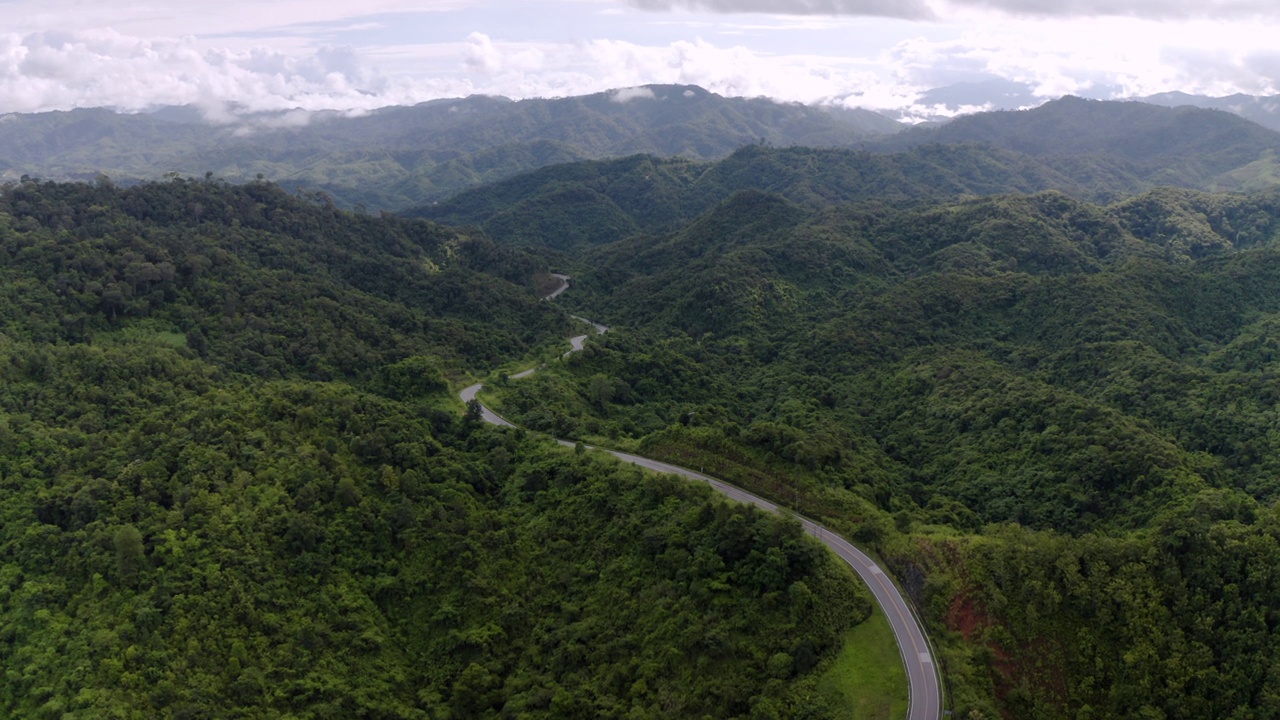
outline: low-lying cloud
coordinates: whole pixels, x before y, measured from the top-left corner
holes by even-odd
[[[32,112],[87,107],[111,107],[131,112],[159,105],[196,105],[216,114],[218,109],[232,104],[250,111],[269,111],[366,108],[406,101],[415,94],[381,76],[365,71],[357,54],[348,48],[323,48],[307,53],[292,55],[264,48],[241,51],[201,48],[191,38],[146,39],[127,36],[111,30],[95,30],[73,33],[0,34],[0,111]]]
[[[620,104],[624,104],[633,100],[642,99],[655,99],[656,97],[652,89],[645,87],[633,87],[619,89],[612,93],[610,97],[610,101]]]
[[[323,110],[356,113],[390,105],[408,105],[437,98],[484,94],[515,98],[569,96],[626,88],[611,95],[618,102],[648,97],[647,83],[697,85],[724,96],[767,97],[782,101],[828,103],[890,111],[901,117],[922,119],[948,113],[969,102],[949,102],[945,108],[924,92],[935,87],[1000,79],[1019,84],[1030,98],[1046,99],[1068,93],[1105,97],[1146,95],[1170,90],[1219,95],[1241,92],[1266,95],[1280,88],[1280,54],[1266,49],[1269,36],[1262,29],[1233,51],[1196,46],[1189,35],[1180,49],[1164,49],[1154,41],[1142,43],[1137,21],[1096,21],[1087,42],[1055,47],[1050,34],[1035,35],[1028,27],[1051,33],[1050,23],[1027,23],[935,41],[917,37],[865,56],[788,55],[719,44],[700,39],[656,45],[605,39],[558,43],[510,42],[477,32],[452,43],[406,47],[395,60],[405,67],[426,67],[416,75],[389,76],[371,67],[367,56],[350,48],[289,49],[209,47],[192,38],[139,38],[108,30],[62,33],[0,34],[0,114],[102,106],[133,112],[165,105],[198,106],[212,123],[243,123],[250,114],[258,126],[306,123],[312,112]]]
[[[1261,17],[1280,18],[1280,6],[1272,0],[626,0],[627,4],[640,9],[652,11],[687,10],[731,14],[753,14],[885,17],[913,20],[926,20],[945,16],[950,9],[988,10],[1015,16],[1057,18],[1128,17],[1158,20],[1203,18],[1224,19]]]
[[[867,16],[913,19],[930,19],[935,15],[924,0],[628,0],[629,4],[640,9],[654,11],[667,11],[679,9],[720,13],[752,13],[790,15]]]
[[[993,10],[1012,15],[1038,17],[1071,18],[1104,17],[1127,17],[1156,20],[1194,19],[1198,18],[1217,19],[1235,19],[1257,17],[1280,18],[1280,6],[1271,0],[945,0],[946,4],[957,7]]]

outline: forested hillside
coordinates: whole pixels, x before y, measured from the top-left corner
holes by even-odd
[[[128,188],[29,182],[4,187],[0,204],[0,716],[40,718],[391,717],[831,717],[834,710],[812,691],[815,669],[838,649],[844,630],[867,616],[870,606],[850,573],[788,522],[712,499],[708,490],[559,448],[543,439],[484,427],[461,412],[449,383],[563,337],[568,319],[534,290],[546,270],[535,258],[430,223],[347,214],[318,197],[293,197],[271,185],[178,181]]]
[[[752,144],[712,162],[644,156],[557,165],[459,193],[450,199],[409,209],[403,214],[456,225],[478,225],[497,242],[567,250],[616,241],[640,233],[670,232],[699,217],[740,190],[765,190],[812,210],[849,202],[923,203],[964,196],[1056,190],[1081,200],[1110,203],[1156,188],[1172,186],[1208,190],[1269,189],[1280,185],[1275,159],[1280,135],[1227,113],[1190,108],[1168,109],[1136,103],[1098,102],[1066,98],[1030,111],[975,114],[937,128],[915,128],[858,149],[822,149]]]
[[[174,108],[151,114],[124,115],[101,109],[0,117],[0,179],[15,180],[24,174],[48,180],[91,179],[103,172],[118,182],[160,178],[169,173],[200,176],[207,172],[240,183],[260,177],[297,189],[328,192],[341,205],[396,210],[442,199],[464,189],[556,163],[646,153],[709,160],[762,140],[780,145],[844,146],[901,129],[897,123],[870,111],[779,103],[764,99],[725,98],[695,86],[654,85],[577,97],[515,101],[499,97],[477,96],[383,109],[355,117],[337,113],[285,113],[237,117],[223,112],[207,122],[195,108]]]
[[[509,418],[559,435],[628,448],[717,473],[825,521],[885,554],[940,640],[956,713],[974,717],[1269,717],[1280,701],[1280,584],[1273,569],[1280,560],[1280,470],[1276,330],[1280,312],[1280,195],[1218,195],[1164,187],[1104,206],[1052,192],[907,204],[871,202],[819,205],[758,189],[735,193],[688,223],[596,247],[580,258],[575,294],[565,299],[614,328],[578,354],[529,379],[498,384],[496,403]]]
[[[634,235],[671,232],[691,222],[740,190],[768,190],[810,210],[851,202],[922,203],[961,197],[1055,190],[1081,200],[1109,204],[1161,186],[1211,190],[1265,189],[1280,186],[1275,160],[1280,135],[1226,113],[1190,108],[1168,109],[1136,103],[1097,102],[1066,98],[1030,111],[985,113],[962,117],[943,127],[911,129],[863,149],[774,148],[763,145],[745,146],[724,159],[711,162],[641,156],[554,166],[457,194],[446,201],[413,208],[403,214],[450,224],[481,226],[496,242],[566,250],[617,241]]]
[[[790,523],[712,501],[705,491],[557,447],[531,434],[481,427],[448,390],[488,372],[486,401],[523,426],[703,469],[820,520],[880,554],[922,614],[939,649],[950,710],[966,718],[1269,718],[1280,705],[1280,438],[1277,428],[1280,303],[1280,193],[1218,194],[1163,184],[1200,184],[1257,149],[1266,165],[1265,136],[1199,133],[1134,110],[1167,146],[1093,154],[1100,132],[1063,135],[1061,156],[978,143],[926,144],[896,153],[747,146],[715,164],[645,155],[551,167],[466,193],[417,213],[458,226],[338,210],[325,194],[290,195],[272,184],[184,180],[135,187],[21,182],[0,193],[0,548],[0,708],[32,717],[263,715],[409,717],[839,717],[816,678],[870,607],[857,583]],[[574,325],[561,306],[614,327],[528,379],[509,380],[501,369],[559,355]],[[551,271],[573,273],[573,291],[543,303]],[[1050,112],[1094,113],[1069,101]]]
[[[495,362],[563,329],[562,317],[538,303],[532,287],[542,266],[530,256],[497,248],[485,238],[467,236],[438,226],[342,213],[322,195],[300,200],[265,182],[232,188],[221,183],[177,180],[120,190],[105,182],[95,185],[27,182],[8,188],[0,202],[10,240],[5,247],[6,333],[46,341],[92,341],[96,333],[122,333],[139,324],[177,333],[199,353],[242,370],[277,375],[304,370],[317,380],[359,375],[394,360],[425,352],[460,361]]]
[[[498,243],[567,249],[616,241],[636,234],[676,230],[741,190],[771,191],[811,210],[852,201],[880,200],[895,203],[916,203],[966,195],[985,195],[1054,189],[1087,199],[1125,197],[1148,186],[1124,164],[1099,157],[1072,163],[1048,163],[1020,154],[975,144],[924,146],[900,153],[876,154],[860,150],[827,150],[747,146],[720,161],[707,163],[642,156],[555,166],[461,193],[447,201],[409,210],[403,214],[455,225],[479,225]]]

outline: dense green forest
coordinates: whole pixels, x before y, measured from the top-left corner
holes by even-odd
[[[585,349],[529,379],[494,383],[492,397],[501,412],[527,426],[705,468],[820,519],[883,553],[941,643],[953,709],[978,717],[1274,717],[1280,705],[1280,445],[1277,323],[1280,318],[1280,195],[1218,195],[1164,187],[1103,206],[1055,192],[898,204],[867,201],[818,207],[757,189],[737,192],[687,224],[600,245],[582,255],[569,304],[614,327]]]
[[[1267,718],[1280,716],[1280,340],[1280,193],[1218,194],[1205,189],[1269,185],[1273,137],[1225,115],[1066,100],[1031,113],[987,115],[936,133],[907,133],[893,152],[777,148],[756,141],[715,163],[641,155],[543,168],[412,212],[430,221],[341,211],[327,195],[193,178],[148,185],[13,183],[0,192],[0,578],[0,708],[26,716],[573,717],[838,717],[815,680],[870,605],[852,576],[787,521],[719,503],[700,489],[556,446],[537,434],[481,427],[449,390],[486,374],[486,401],[527,428],[701,468],[814,517],[880,555],[917,607],[939,647],[949,709],[966,718]],[[614,326],[566,358],[560,340],[578,329],[562,307]],[[552,270],[574,275],[572,292],[542,303]],[[548,366],[528,379],[508,380],[501,371],[545,358]]]
[[[178,180],[120,190],[105,181],[94,185],[27,182],[8,188],[0,202],[5,233],[3,330],[14,337],[49,342],[91,342],[96,335],[141,332],[141,328],[173,333],[200,355],[267,378],[302,370],[313,379],[355,378],[409,357],[426,354],[454,365],[493,363],[556,336],[566,327],[562,316],[539,303],[531,288],[543,266],[532,257],[499,249],[483,237],[461,234],[437,226],[341,213],[322,194],[300,200],[265,182],[230,188],[219,182]]]
[[[813,689],[817,671],[871,606],[852,574],[791,522],[713,499],[709,490],[559,447],[540,437],[484,427],[465,414],[449,389],[454,381],[561,339],[570,324],[560,309],[537,298],[545,267],[531,256],[428,223],[341,213],[322,196],[293,197],[270,184],[181,180],[133,187],[28,182],[4,187],[0,204],[0,716],[41,718],[832,717],[835,712]]]
[[[723,160],[710,163],[642,156],[555,166],[458,194],[447,201],[408,210],[403,214],[453,225],[477,225],[500,244],[546,247],[567,251],[622,240],[639,233],[672,232],[696,220],[739,191],[769,191],[811,210],[846,202],[875,200],[914,204],[962,196],[1059,189],[1083,197],[1122,197],[1146,188],[1146,183],[1120,163],[1099,157],[1068,166],[1044,162],[1021,154],[972,143],[958,145],[930,145],[898,153],[878,154],[863,150],[820,150],[802,147],[776,148],[758,145],[745,146]]]

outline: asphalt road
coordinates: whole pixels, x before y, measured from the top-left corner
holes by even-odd
[[[937,720],[941,715],[941,696],[938,677],[930,650],[921,626],[901,593],[884,571],[865,553],[823,526],[805,518],[798,518],[806,532],[830,548],[853,568],[868,586],[893,629],[907,671],[910,693],[909,720]],[[715,490],[736,501],[753,505],[769,512],[777,513],[786,509],[737,487],[690,469],[618,451],[601,449],[622,460],[657,472],[675,474],[709,484]],[[573,446],[571,442],[558,440],[561,444]]]
[[[823,543],[849,564],[867,585],[892,628],[903,659],[908,678],[910,703],[907,720],[937,720],[942,716],[940,682],[932,654],[922,628],[904,597],[886,573],[866,554],[827,528],[806,518],[798,518],[806,532]],[[708,484],[715,490],[736,501],[750,504],[772,513],[785,512],[784,508],[735,486],[687,468],[614,450],[585,446],[606,452],[624,461],[653,471],[678,475]],[[481,404],[483,421],[508,428],[516,426]],[[460,396],[465,403],[471,401],[483,387],[478,383],[461,390]],[[564,355],[581,350],[587,335],[570,338],[573,349]],[[598,334],[609,329],[584,318],[572,316],[578,320],[592,324]],[[565,283],[548,298],[554,298],[568,287],[568,276],[557,276]],[[514,379],[531,375],[538,367],[509,376]],[[577,443],[556,439],[562,445],[573,448]]]
[[[553,273],[550,275],[560,281],[559,287],[551,293],[543,298],[545,300],[552,300],[568,289],[569,285],[570,276],[557,273]]]

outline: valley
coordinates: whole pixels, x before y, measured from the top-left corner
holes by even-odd
[[[157,166],[103,165],[91,127],[131,163],[130,133],[172,154],[192,129],[87,113],[20,119],[34,127],[0,137],[6,168],[31,169],[56,148],[86,182],[15,178],[0,193],[0,715],[19,717],[788,718],[884,717],[910,687],[909,718],[1266,718],[1280,705],[1280,340],[1280,191],[1270,179],[1280,134],[1221,111],[1063,98],[1028,111],[973,114],[934,128],[894,129],[862,116],[724,98],[675,84],[620,102],[610,94],[535,103],[473,98],[357,117],[366,146],[341,118],[295,133],[191,141],[205,170],[144,181]],[[320,156],[358,158],[321,182],[221,177],[236,153],[300,172]],[[830,677],[901,657],[910,681]],[[378,147],[396,149],[400,172],[365,164]],[[429,143],[413,136],[425,124],[441,133]]]
[[[819,540],[850,566],[867,586],[891,628],[906,670],[909,689],[908,720],[927,720],[941,716],[942,701],[938,672],[933,663],[931,647],[912,610],[894,584],[875,561],[832,531],[817,523],[801,517],[799,521],[805,532]],[[602,450],[622,461],[654,472],[678,476],[706,484],[719,493],[736,502],[754,506],[773,514],[792,514],[789,510],[753,494],[691,469],[615,450]],[[479,402],[478,394],[484,387],[478,383],[461,390],[460,399],[470,406],[474,402],[480,416],[488,424],[511,428],[517,427]],[[543,299],[552,300],[569,288],[570,276],[557,275],[563,284]],[[571,339],[571,350],[561,358],[583,350],[586,336],[576,336]],[[509,380],[531,376],[539,367],[503,377]],[[592,325],[597,334],[604,334],[608,327],[574,316],[578,320]],[[574,447],[575,443],[565,440],[556,440],[561,446]],[[601,449],[584,445],[587,450]]]

